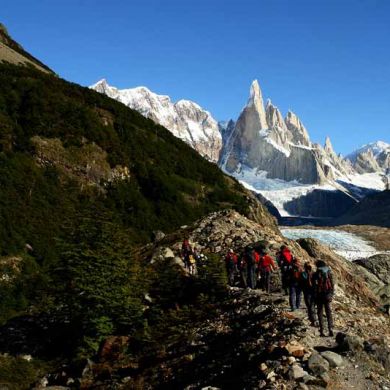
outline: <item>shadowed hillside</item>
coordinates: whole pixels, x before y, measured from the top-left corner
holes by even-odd
[[[370,225],[386,227],[390,227],[390,191],[389,190],[367,196],[360,202],[354,206],[345,214],[336,220],[336,225],[345,225],[349,224],[354,225]]]

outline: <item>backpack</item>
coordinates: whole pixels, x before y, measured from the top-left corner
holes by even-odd
[[[293,258],[291,252],[290,252],[287,247],[286,249],[282,250],[280,253],[279,257],[280,265],[286,268],[287,268],[291,265]]]
[[[318,270],[318,272],[317,291],[322,294],[327,294],[332,293],[333,289],[332,282],[330,276],[330,272],[329,268],[324,270]]]
[[[252,250],[246,252],[244,258],[246,262],[246,264],[250,267],[255,265],[255,252]]]
[[[226,262],[227,266],[229,269],[233,269],[234,268],[236,264],[234,260],[234,256],[233,254],[229,254],[227,257]]]
[[[313,286],[313,275],[310,271],[310,273],[306,270],[304,271],[303,271],[301,275],[302,281],[303,284],[305,288],[312,288]]]
[[[302,280],[302,271],[301,267],[296,265],[292,265],[291,268],[290,273],[291,277],[291,281],[296,282],[301,282]]]

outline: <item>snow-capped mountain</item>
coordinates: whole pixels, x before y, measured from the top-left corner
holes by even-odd
[[[290,111],[284,118],[278,108],[269,100],[264,108],[262,92],[256,79],[251,85],[249,98],[237,121],[231,123],[229,131],[224,130],[224,143],[219,164],[224,171],[235,177],[248,188],[262,195],[276,206],[282,216],[294,215],[320,217],[334,217],[344,212],[373,189],[377,190],[383,188],[382,178],[376,173],[358,175],[351,162],[336,154],[328,136],[323,146],[312,142],[307,130],[297,115]]]
[[[378,172],[385,173],[390,170],[390,144],[382,141],[379,141],[367,144],[358,149],[347,156],[346,157],[352,164],[355,170],[359,173],[369,173]]]
[[[327,139],[325,148],[311,142],[307,131],[297,115],[290,111],[284,119],[278,108],[268,100],[266,107],[264,107],[261,90],[256,79],[251,85],[249,98],[226,142],[220,161],[223,168],[229,173],[239,173],[246,169],[253,170],[259,173],[264,172],[269,179],[278,179],[289,182],[296,181],[305,184],[324,184],[341,176],[347,174],[347,167],[333,150],[330,140]]]
[[[90,87],[121,102],[167,128],[176,136],[189,144],[207,159],[218,163],[225,172],[235,177],[248,188],[260,194],[274,204],[283,216],[294,215],[320,217],[335,217],[346,211],[360,199],[373,191],[384,189],[383,174],[390,165],[390,145],[383,142],[378,142],[364,146],[344,159],[334,151],[331,141],[327,136],[324,146],[311,142],[309,133],[298,116],[290,110],[284,118],[278,107],[268,99],[265,105],[259,83],[255,79],[250,88],[250,96],[237,121],[232,120],[218,123],[211,114],[192,101],[180,99],[177,103],[172,102],[169,96],[157,95],[145,87],[140,87],[120,90],[107,84],[104,79]]]
[[[222,138],[219,128],[218,122],[213,118],[209,112],[203,109],[197,104],[188,100],[180,100],[175,103],[172,102],[169,96],[155,94],[146,87],[139,87],[121,90],[111,86],[104,79],[89,87],[95,90],[121,102],[127,106],[136,110],[146,117],[151,119],[165,127],[169,130],[177,137],[189,144],[203,156],[209,160],[214,162],[218,161],[220,152],[222,147]]]

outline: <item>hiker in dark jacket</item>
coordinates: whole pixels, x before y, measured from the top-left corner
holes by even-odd
[[[277,254],[277,261],[281,272],[282,290],[284,290],[285,295],[288,295],[289,285],[288,279],[289,277],[289,271],[291,267],[292,260],[292,256],[291,252],[287,246],[283,245],[280,247],[280,251]]]
[[[232,286],[234,285],[235,275],[235,274],[237,270],[237,256],[234,252],[233,249],[230,249],[227,254],[225,258],[225,263],[228,276],[229,285]]]
[[[315,291],[313,279],[314,273],[310,264],[307,261],[304,265],[304,269],[302,273],[302,287],[304,298],[305,303],[307,308],[308,316],[310,322],[312,326],[316,326],[316,323],[314,311],[315,302],[314,299]]]
[[[245,253],[242,253],[238,260],[238,269],[240,274],[241,282],[242,287],[245,288],[247,287],[247,264],[245,258]]]
[[[325,313],[327,318],[329,334],[329,336],[333,336],[333,322],[331,306],[331,302],[333,298],[334,292],[334,282],[332,273],[330,269],[323,260],[316,260],[316,271],[313,277],[314,286],[315,292],[315,302],[317,306],[317,311],[321,336],[324,337],[323,311],[325,308]]]
[[[260,255],[251,247],[247,247],[244,254],[243,258],[245,262],[246,266],[247,276],[247,286],[253,290],[256,286],[256,270],[258,263],[260,259]]]
[[[302,268],[300,263],[298,259],[294,258],[292,261],[291,267],[288,272],[289,296],[289,300],[291,311],[295,311],[295,310],[300,308],[301,299],[302,291]]]

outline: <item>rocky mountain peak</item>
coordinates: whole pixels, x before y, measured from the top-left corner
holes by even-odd
[[[142,86],[128,89],[118,89],[109,85],[105,79],[103,79],[90,87],[96,91],[121,102],[131,108],[139,112],[146,117],[165,127],[172,132],[172,134],[189,144],[203,156],[209,160],[214,162],[218,161],[220,152],[222,147],[222,139],[217,122],[210,113],[194,102],[187,100],[180,100],[175,103],[171,101],[170,97],[166,95],[159,95]]]
[[[299,118],[296,114],[289,110],[286,116],[285,121],[287,127],[290,132],[292,133],[293,137],[293,143],[302,145],[307,146],[311,146],[311,144],[308,132],[305,127],[302,123]]]
[[[105,78],[103,78],[89,88],[96,90],[95,91],[102,93],[105,93],[109,88],[113,88],[109,86]]]
[[[270,129],[273,128],[277,127],[286,131],[287,131],[287,128],[285,122],[281,113],[277,107],[273,105],[270,99],[267,100],[266,109],[266,117],[268,126]]]
[[[262,94],[258,81],[254,80],[251,85],[250,90],[250,95],[246,106],[244,110],[247,109],[253,109],[257,113],[259,120],[259,130],[268,128],[267,122],[266,120],[266,116]]]
[[[326,153],[331,154],[335,154],[332,143],[331,142],[330,138],[328,135],[325,140],[324,149]]]

